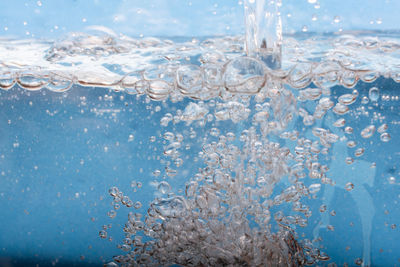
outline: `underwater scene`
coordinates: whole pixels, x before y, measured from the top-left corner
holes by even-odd
[[[0,1],[0,267],[36,266],[400,266],[400,26],[398,16],[400,2],[396,0],[235,0],[108,0]]]

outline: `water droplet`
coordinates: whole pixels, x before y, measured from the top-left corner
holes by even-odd
[[[379,89],[376,87],[372,87],[371,89],[370,87],[369,94],[369,98],[370,100],[375,102],[379,100]]]

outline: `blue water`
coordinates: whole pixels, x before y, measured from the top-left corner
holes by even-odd
[[[0,208],[2,215],[0,223],[0,266],[21,266],[36,263],[45,266],[55,262],[62,265],[98,265],[122,253],[115,247],[123,238],[121,230],[126,219],[127,209],[122,206],[116,218],[110,219],[106,214],[112,207],[108,189],[116,184],[135,202],[139,200],[144,206],[138,211],[145,212],[147,204],[154,198],[154,189],[150,182],[156,178],[151,173],[161,166],[156,157],[162,154],[162,132],[171,129],[187,135],[188,126],[182,124],[161,128],[159,121],[165,113],[184,108],[188,100],[177,103],[146,102],[146,96],[139,97],[115,92],[102,88],[84,88],[76,86],[66,93],[55,93],[45,90],[32,93],[15,86],[10,91],[1,91],[0,112],[1,133],[0,154]],[[400,111],[398,100],[380,101],[375,104],[360,104],[363,95],[367,95],[369,87],[376,86],[381,88],[381,94],[396,97],[400,89],[399,85],[388,79],[380,78],[372,84],[360,82],[356,87],[360,95],[354,107],[366,106],[370,113],[379,113],[388,125],[392,140],[386,143],[380,141],[377,133],[370,139],[359,138],[358,132],[371,122],[371,116],[356,118],[350,114],[343,116],[354,129],[354,138],[367,152],[350,166],[344,163],[345,154],[352,154],[354,149],[339,146],[323,160],[332,167],[328,175],[337,182],[337,187],[325,187],[317,195],[317,200],[308,200],[314,214],[307,227],[298,229],[300,236],[303,231],[307,238],[312,235],[316,225],[324,217],[319,215],[318,209],[322,202],[328,205],[327,213],[335,209],[336,216],[328,215],[329,224],[336,226],[334,231],[320,229],[321,245],[337,264],[347,263],[353,266],[355,258],[362,257],[363,247],[362,219],[367,213],[374,212],[365,220],[371,220],[371,262],[373,266],[397,265],[400,259],[397,252],[400,248],[397,241],[400,237],[398,221],[400,213],[397,207],[400,200],[399,179],[400,145],[398,135],[399,131]],[[177,176],[167,180],[178,194],[184,184],[201,164],[185,161]],[[112,228],[108,232],[113,238],[112,242],[98,238],[98,231],[111,222]],[[320,123],[333,131],[344,131],[331,128],[331,123],[337,116],[331,112]],[[192,146],[183,155],[199,152],[198,142],[189,139],[184,141]],[[349,90],[338,86],[333,88],[331,99],[335,98]],[[215,123],[222,129],[236,130],[241,125]],[[144,185],[137,192],[133,192],[131,181],[140,181]],[[203,136],[211,127],[195,127],[198,136]],[[344,188],[344,184],[351,180],[356,188],[348,193]],[[396,184],[390,184],[388,179],[391,175],[396,178]],[[376,162],[376,168],[370,169],[371,162]],[[371,196],[371,203],[364,197]],[[150,140],[152,136],[156,137],[154,143]]]
[[[209,132],[215,127],[223,133],[231,132],[236,134],[235,146],[243,130],[250,127],[256,104],[252,98],[249,118],[236,123],[230,120],[206,122],[202,120],[159,125],[166,113],[176,114],[198,100],[184,98],[179,101],[153,101],[146,95],[137,96],[103,87],[83,87],[75,84],[65,93],[55,93],[44,88],[38,91],[29,91],[16,84],[9,90],[0,90],[0,267],[23,266],[101,266],[124,252],[116,247],[124,240],[123,228],[131,211],[146,214],[151,202],[161,194],[157,192],[157,182],[168,181],[174,194],[183,195],[186,183],[205,165],[199,154],[203,144],[219,140]],[[360,258],[373,266],[400,266],[400,260],[400,169],[400,84],[389,78],[381,77],[371,83],[359,81],[353,89],[333,86],[329,98],[336,103],[339,96],[357,91],[359,95],[347,114],[339,116],[331,110],[311,127],[305,127],[297,113],[285,131],[297,130],[301,136],[316,141],[311,128],[321,127],[345,138],[334,144],[329,153],[319,155],[318,161],[328,167],[327,176],[336,185],[323,185],[318,193],[302,199],[302,203],[309,205],[312,214],[306,227],[294,226],[299,243],[309,239],[322,251],[330,256],[330,260],[318,262],[316,266],[326,266],[330,263],[352,266],[361,265]],[[168,64],[160,49],[157,59],[146,49],[137,49],[119,33],[134,37],[168,36],[179,44],[196,36],[244,35],[243,1],[193,1],[167,0],[131,1],[76,0],[43,1],[0,1],[0,39],[3,51],[13,51],[13,45],[28,48],[28,41],[7,45],[7,40],[35,39],[32,45],[41,49],[37,56],[47,65],[37,66],[30,58],[29,51],[14,60],[4,53],[0,59],[0,84],[10,71],[26,71],[30,80],[29,71],[46,70],[65,70],[68,78],[72,72],[84,80],[88,77],[79,66],[93,66],[95,77],[101,77],[104,69],[117,76],[132,72],[133,62],[107,62],[107,53],[119,45],[132,49],[132,59],[137,53],[145,64]],[[329,38],[343,31],[376,30],[363,32],[360,36],[379,36],[380,40],[398,40],[398,19],[399,1],[354,0],[346,2],[335,0],[322,2],[286,0],[281,10],[285,39],[295,37],[302,41],[309,40],[307,52],[288,41],[286,50],[289,55],[305,54],[303,59],[324,60],[323,47],[308,52],[310,44],[318,43],[318,31]],[[179,153],[183,163],[175,176],[168,177],[165,167],[168,158],[163,155],[167,143],[162,135],[167,131],[183,135],[183,141]],[[360,60],[359,68],[376,66],[380,72],[387,65],[395,71],[399,68],[397,48],[387,54],[378,49],[372,53],[375,61]],[[109,189],[116,186],[135,203],[140,202],[140,209],[120,207],[114,219],[106,214],[114,209]],[[68,55],[69,41],[80,41],[70,33],[100,31],[100,35],[114,38],[115,47],[110,46],[103,40],[82,39],[81,47]],[[372,123],[376,128],[385,123],[389,126],[386,132],[391,135],[390,141],[384,142],[377,131],[369,138],[361,138],[360,131]],[[63,59],[47,62],[47,48],[55,39]],[[202,51],[195,51],[177,59],[185,64],[198,64]],[[270,139],[295,151],[296,142],[271,134]],[[271,208],[271,214],[282,211],[287,215],[295,215],[290,204],[284,203]],[[285,176],[274,188],[272,199],[291,184]],[[318,101],[297,102],[297,106],[312,114]],[[344,129],[332,126],[341,117],[353,128],[353,133],[344,133]],[[372,87],[380,88],[377,101],[362,102]],[[237,57],[242,51],[235,40],[226,53]],[[353,156],[357,148],[365,148],[364,154],[359,157]],[[305,178],[303,182],[307,186],[321,181]],[[149,69],[148,77],[159,75],[158,69]],[[99,238],[99,231],[107,228],[107,238]],[[345,145],[352,139],[358,144],[354,149]],[[343,47],[357,51],[357,42]],[[300,90],[284,86],[297,97]],[[218,96],[204,103],[223,102]],[[292,58],[284,55],[287,65],[293,66]],[[355,163],[347,164],[346,157],[352,157]],[[335,44],[320,44],[332,50]],[[272,228],[277,231],[279,226],[272,221]],[[374,37],[366,41],[374,45]],[[176,50],[168,48],[168,56]],[[319,211],[324,204],[326,212]],[[224,50],[216,44],[218,52]],[[101,56],[94,56],[98,49]],[[333,58],[340,59],[340,52]],[[350,181],[355,188],[349,189]]]

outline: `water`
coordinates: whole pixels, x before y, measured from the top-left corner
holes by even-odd
[[[135,38],[115,34],[105,27],[96,27],[96,33],[72,33],[57,41],[3,39],[0,44],[1,129],[2,137],[0,154],[1,180],[0,203],[4,218],[1,222],[1,265],[77,265],[106,263],[115,267],[115,262],[128,265],[163,266],[176,264],[186,266],[329,265],[398,265],[398,225],[399,174],[398,170],[399,94],[399,34],[389,32],[355,32],[338,35],[287,35],[282,40],[282,54],[268,51],[270,41],[250,48],[244,35],[201,38]],[[260,38],[268,40],[268,31]]]

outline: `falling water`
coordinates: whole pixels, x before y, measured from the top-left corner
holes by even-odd
[[[245,26],[245,39],[246,37],[245,47],[247,55],[257,58],[264,62],[269,67],[273,69],[277,69],[281,67],[282,41],[282,28],[279,7],[282,5],[281,0],[244,0]]]

